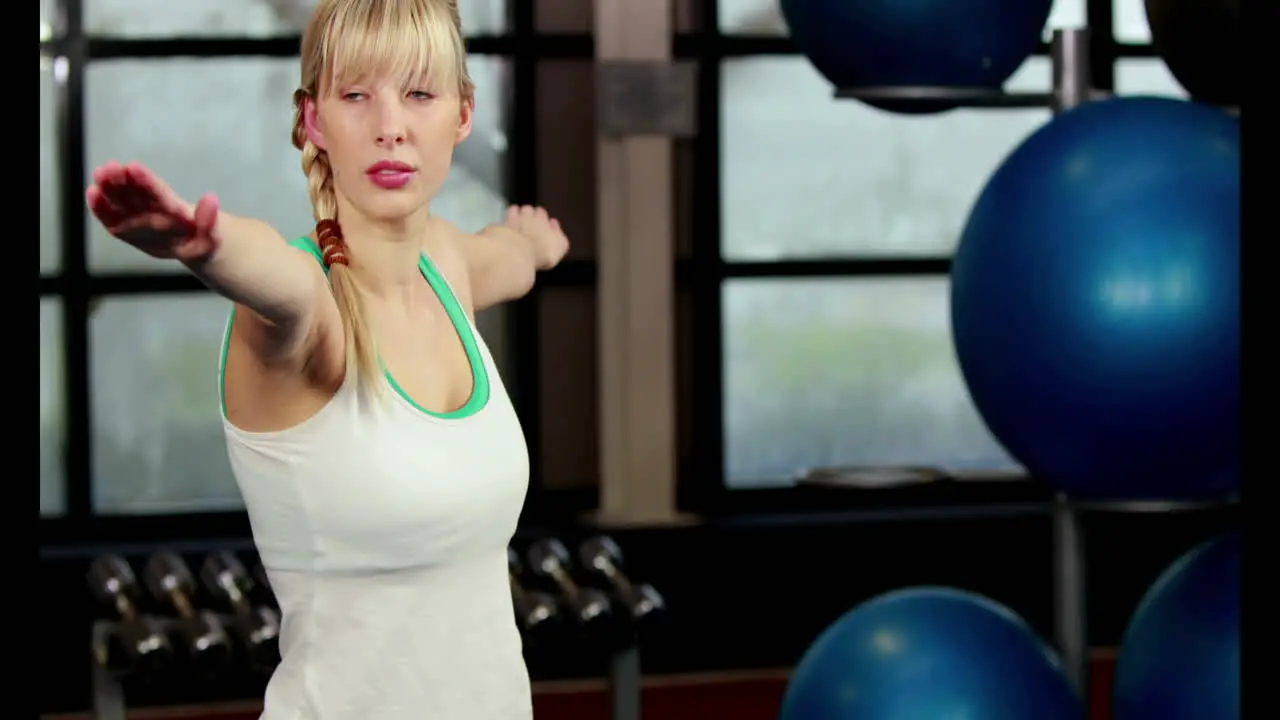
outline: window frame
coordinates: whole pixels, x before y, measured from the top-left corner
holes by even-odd
[[[702,3],[701,30],[690,54],[699,61],[699,136],[693,141],[695,229],[690,275],[694,306],[693,389],[692,447],[699,449],[679,487],[680,509],[704,515],[762,512],[817,512],[832,509],[829,497],[817,498],[794,487],[762,488],[730,488],[725,471],[724,373],[722,296],[726,282],[742,278],[938,277],[950,274],[950,256],[857,259],[845,257],[771,261],[732,261],[722,258],[722,196],[721,189],[720,74],[724,59],[766,56],[797,56],[801,54],[787,37],[727,34],[720,31],[717,0]],[[1096,89],[1114,91],[1116,62],[1124,59],[1157,57],[1150,44],[1123,43],[1115,40],[1113,0],[1086,0],[1085,20],[1091,32],[1090,62]],[[1043,42],[1032,56],[1050,56],[1050,44]]]
[[[92,273],[88,263],[88,229],[82,197],[88,178],[86,164],[85,73],[92,62],[112,59],[197,57],[202,58],[297,57],[301,34],[261,37],[183,37],[107,38],[91,35],[84,26],[84,0],[50,0],[52,37],[41,37],[40,56],[61,65],[54,100],[61,230],[60,265],[56,272],[39,274],[39,296],[61,301],[64,426],[63,513],[40,517],[41,546],[62,546],[108,542],[144,542],[158,538],[237,537],[249,535],[248,519],[243,510],[162,514],[98,514],[93,507],[90,328],[89,317],[94,298],[130,295],[208,292],[204,286],[188,274]],[[571,58],[588,60],[594,55],[590,35],[549,35],[536,32],[534,3],[508,0],[506,33],[467,37],[468,53],[504,59],[511,68],[505,94],[509,143],[503,167],[505,196],[513,203],[537,203],[535,144],[535,71],[539,59]],[[536,453],[537,366],[530,362],[517,363],[510,394],[531,437],[530,448]],[[536,292],[514,304],[507,327],[516,356],[536,359]],[[587,507],[591,497],[546,498],[540,490],[540,478],[536,472],[531,480],[533,515],[548,514],[562,507]],[[583,285],[591,274],[572,267],[547,277],[543,285]]]
[[[83,27],[83,0],[51,0],[54,37],[41,40],[41,57],[65,62],[65,73],[55,94],[61,224],[60,270],[39,276],[39,297],[61,300],[65,418],[64,513],[40,518],[40,544],[64,546],[108,542],[147,542],[156,538],[243,537],[251,532],[244,511],[147,515],[98,515],[92,505],[89,327],[89,308],[94,297],[144,293],[206,292],[200,283],[187,275],[92,274],[87,267],[87,226],[82,202],[86,176],[84,74],[90,62],[114,58],[296,56],[301,36],[255,37],[108,39],[90,36]],[[693,345],[678,350],[693,355],[691,446],[697,450],[680,468],[678,503],[681,509],[710,516],[740,512],[828,510],[794,488],[730,489],[724,473],[723,368],[721,297],[725,282],[738,278],[912,276],[940,276],[949,272],[950,258],[807,259],[802,261],[734,262],[721,257],[720,66],[726,58],[800,55],[788,37],[731,35],[719,31],[717,0],[687,0],[695,4],[694,30],[673,36],[673,57],[698,63],[698,137],[677,142],[680,151],[692,154],[692,178],[676,178],[672,188],[692,192],[692,250],[675,267],[678,288],[693,295]],[[502,34],[468,37],[468,52],[507,59],[510,67],[505,178],[507,197],[514,203],[537,203],[536,77],[539,60],[593,60],[594,44],[591,33],[540,33],[536,26],[536,2],[508,0],[508,31]],[[522,523],[541,524],[569,521],[596,506],[598,490],[544,490],[539,437],[538,292],[546,288],[593,288],[597,279],[595,260],[570,260],[543,276],[529,295],[513,304],[506,324],[514,362],[510,393],[525,430],[530,456],[530,489]],[[1086,0],[1086,19],[1093,33],[1091,57],[1096,88],[1113,90],[1117,60],[1157,57],[1149,44],[1118,43],[1113,37],[1113,0]],[[1046,43],[1035,54],[1048,54]]]

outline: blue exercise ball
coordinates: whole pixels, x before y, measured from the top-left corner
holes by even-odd
[[[967,717],[991,720],[1081,720],[1082,706],[1053,651],[1012,611],[986,597],[951,588],[919,587],[900,590],[876,597],[843,615],[816,640],[795,669],[784,697],[779,720],[932,720]]]
[[[1062,114],[1031,135],[997,168],[970,213],[952,266],[951,311],[955,348],[970,394],[991,432],[1032,474],[1077,497],[1100,499],[1189,499],[1229,495],[1238,489],[1240,453],[1240,156],[1238,120],[1219,109],[1175,99],[1132,97],[1091,102]]]
[[[1114,720],[1232,720],[1240,717],[1241,647],[1240,591],[1240,534],[1234,530],[1189,552],[1163,573],[1141,601],[1122,640],[1114,682]]]
[[[781,8],[793,42],[819,72],[838,88],[873,87],[948,87],[998,90],[1037,48],[1051,10],[1052,0],[909,0],[782,0]],[[904,104],[875,102],[875,106],[895,112],[937,112],[955,107],[953,103]]]

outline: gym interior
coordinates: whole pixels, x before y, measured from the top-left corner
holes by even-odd
[[[513,604],[524,636],[537,720],[941,720],[945,718],[1229,720],[1239,715],[1239,85],[1242,78],[1240,0],[1036,0],[888,3],[865,0],[460,0],[476,94],[475,126],[432,210],[468,230],[496,221],[509,203],[543,204],[562,221],[573,249],[526,297],[477,318],[522,421],[530,456],[530,489],[511,553]],[[304,176],[287,133],[309,0],[41,0],[40,499],[40,713],[43,718],[249,720],[258,716],[279,625],[226,456],[215,384],[227,303],[175,267],[113,241],[86,213],[83,193],[92,168],[110,159],[144,161],[189,196],[216,190],[225,206],[301,233],[312,223]]]

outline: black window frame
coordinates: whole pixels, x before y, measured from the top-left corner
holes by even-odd
[[[300,36],[242,37],[97,38],[85,32],[82,0],[53,0],[54,38],[41,41],[41,58],[59,58],[68,73],[58,88],[56,117],[61,215],[61,264],[58,272],[39,276],[39,297],[60,299],[64,358],[65,504],[64,513],[40,518],[41,545],[65,545],[248,536],[249,526],[244,511],[204,512],[158,515],[100,515],[92,507],[89,315],[93,298],[141,293],[186,293],[207,291],[192,277],[181,275],[90,273],[87,261],[88,226],[82,201],[86,177],[84,77],[88,64],[103,59],[192,57],[297,57]],[[694,30],[673,37],[673,56],[698,63],[698,136],[678,143],[694,157],[692,182],[675,182],[672,187],[691,189],[694,209],[691,254],[676,267],[677,287],[692,294],[694,318],[693,362],[691,447],[697,449],[680,470],[679,502],[681,509],[707,514],[780,509],[780,499],[788,510],[826,509],[795,501],[795,489],[736,489],[728,487],[724,471],[723,368],[721,297],[726,281],[744,277],[792,277],[943,276],[950,270],[948,257],[865,260],[842,259],[764,262],[728,262],[721,256],[720,75],[724,59],[760,56],[799,56],[789,37],[733,35],[720,32],[716,0],[696,0]],[[505,183],[508,199],[515,203],[537,203],[536,79],[540,60],[593,60],[594,42],[590,33],[550,34],[537,31],[535,2],[509,0],[506,33],[467,37],[468,52],[507,59],[510,67]],[[534,523],[570,518],[596,505],[597,490],[544,490],[540,469],[538,293],[549,287],[594,288],[597,268],[592,260],[571,260],[544,276],[529,295],[513,304],[507,324],[514,358],[511,394],[524,425],[531,457],[530,491],[524,521]],[[1123,59],[1156,57],[1149,44],[1126,44],[1113,39],[1113,0],[1086,0],[1086,19],[1093,36],[1091,59],[1095,87],[1113,90],[1116,63]],[[1047,44],[1036,55],[1047,55]]]
[[[89,320],[94,298],[131,295],[208,292],[195,278],[183,274],[129,273],[91,273],[87,263],[88,222],[82,196],[88,180],[86,162],[85,72],[92,62],[116,59],[197,57],[203,59],[249,57],[297,58],[301,34],[260,37],[99,37],[87,32],[84,23],[84,0],[53,0],[49,5],[53,37],[41,39],[40,58],[58,62],[66,77],[57,85],[55,128],[41,128],[56,133],[61,231],[61,262],[57,272],[40,274],[39,298],[60,300],[65,436],[63,447],[63,512],[40,518],[40,545],[69,545],[248,536],[250,526],[243,510],[160,514],[99,514],[93,509],[93,492]],[[588,34],[538,34],[533,3],[507,0],[506,32],[492,35],[469,35],[466,39],[468,53],[505,59],[510,69],[507,99],[506,131],[510,140],[504,161],[504,194],[512,203],[537,203],[535,81],[538,60],[568,58],[591,60],[594,46]],[[530,449],[537,449],[537,365],[520,362],[510,392],[530,436]],[[536,292],[514,304],[508,328],[517,357],[537,357]],[[544,285],[581,285],[594,278],[581,267],[569,267],[546,278]],[[531,480],[531,497],[542,498],[537,473]],[[572,504],[586,504],[587,497]]]
[[[699,61],[699,135],[694,142],[695,227],[691,273],[694,314],[693,447],[698,449],[691,468],[682,479],[679,496],[681,509],[705,515],[764,512],[816,512],[832,510],[830,497],[817,497],[793,487],[763,488],[730,488],[725,471],[724,366],[722,296],[727,280],[749,278],[946,277],[950,271],[949,256],[862,259],[832,258],[754,262],[724,260],[722,253],[721,131],[720,75],[725,58],[802,55],[788,37],[725,34],[720,30],[717,0],[707,0],[701,6],[701,33],[687,55]],[[1114,92],[1116,63],[1125,59],[1157,57],[1150,44],[1123,43],[1115,39],[1113,0],[1085,0],[1085,22],[1090,31],[1090,64],[1095,88]],[[1049,43],[1042,43],[1033,56],[1047,57],[1050,53]]]

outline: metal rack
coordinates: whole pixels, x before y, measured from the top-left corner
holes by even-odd
[[[1049,108],[1057,115],[1087,102],[1108,96],[1093,87],[1089,55],[1089,32],[1087,28],[1054,29],[1051,45],[1053,88],[1046,93],[1013,93],[999,89],[952,87],[869,87],[836,89],[835,96],[839,99],[853,99],[868,102],[890,102],[908,111],[914,103],[919,106],[956,105],[972,108]],[[1052,510],[1054,557],[1054,614],[1055,640],[1070,679],[1082,696],[1087,693],[1087,652],[1086,571],[1078,509],[1066,495],[1059,494],[1054,500]]]
[[[1193,502],[1169,501],[1101,501],[1074,499],[1060,492],[1052,502],[1054,602],[1054,639],[1069,678],[1083,698],[1088,692],[1088,672],[1087,573],[1081,515],[1088,512],[1133,513],[1163,513],[1214,508],[1238,502],[1238,498]],[[876,87],[842,88],[835,91],[836,98],[893,104],[905,110],[917,107],[953,105],[971,108],[1049,108],[1057,115],[1090,101],[1108,98],[1112,94],[1093,88],[1090,61],[1090,34],[1087,28],[1054,29],[1051,45],[1053,89],[1044,93],[1009,92],[999,89],[954,87]]]
[[[835,96],[839,99],[854,99],[870,102],[892,102],[908,110],[913,103],[924,106],[942,104],[952,104],[972,108],[1034,108],[1049,107],[1057,114],[1086,102],[1110,95],[1093,88],[1089,56],[1090,33],[1087,28],[1054,29],[1051,45],[1051,59],[1053,70],[1053,90],[1044,93],[1009,92],[999,89],[960,87],[865,87],[836,89]]]

